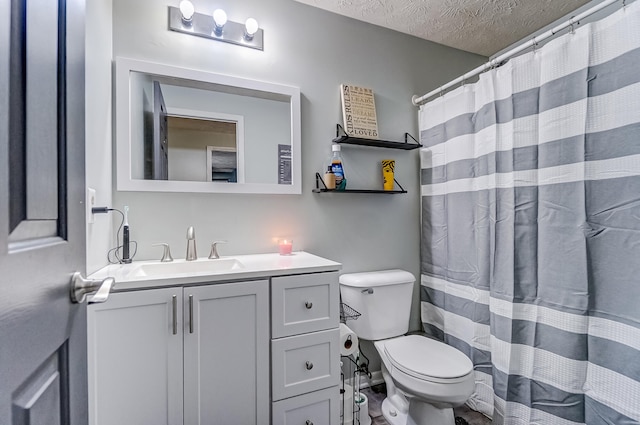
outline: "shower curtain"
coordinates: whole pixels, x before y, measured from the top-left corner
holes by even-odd
[[[473,362],[477,387],[467,405],[490,416],[499,424],[637,424],[640,420],[640,2],[636,2],[595,23],[587,24],[481,75],[477,83],[465,85],[421,107],[420,113],[422,218],[421,263],[421,313],[425,331],[466,353]]]

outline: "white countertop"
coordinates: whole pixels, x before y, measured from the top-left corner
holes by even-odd
[[[282,256],[276,253],[232,256],[226,256],[212,260],[204,258],[188,262],[181,258],[169,263],[162,263],[158,260],[142,261],[135,261],[130,264],[119,264],[109,265],[90,275],[90,279],[103,279],[107,277],[115,277],[116,283],[113,292],[136,289],[186,285],[193,284],[253,279],[263,277],[281,276],[297,274],[336,271],[341,269],[342,264],[302,251],[298,251],[286,256]],[[233,264],[233,268],[222,270],[215,270],[216,266],[224,264]],[[174,269],[183,267],[195,269],[193,270],[176,272]],[[155,270],[152,276],[145,273],[145,268]],[[165,264],[168,272],[165,274],[157,272],[163,270]],[[212,265],[213,270],[208,270],[208,265]]]

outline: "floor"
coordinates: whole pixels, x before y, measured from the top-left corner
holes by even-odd
[[[369,415],[372,420],[371,425],[388,425],[382,414],[380,407],[383,400],[386,396],[386,391],[385,384],[383,383],[369,388],[362,389],[361,392],[365,394],[369,401]],[[453,409],[456,417],[456,425],[465,425],[465,421],[467,425],[487,425],[491,424],[491,420],[486,417],[482,414],[474,411],[465,406],[461,406],[461,407]],[[460,421],[458,418],[464,419]]]

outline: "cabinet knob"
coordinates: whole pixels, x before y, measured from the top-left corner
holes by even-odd
[[[309,361],[306,361],[305,365],[307,370],[311,370],[313,367],[313,363]]]
[[[306,420],[305,425],[314,425],[312,421],[310,420]]]
[[[305,306],[307,309],[311,309],[313,307],[313,303],[308,301],[305,302]]]

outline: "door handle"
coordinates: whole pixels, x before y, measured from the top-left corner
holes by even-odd
[[[102,280],[97,280],[87,279],[82,276],[80,272],[76,272],[72,275],[71,282],[71,288],[70,295],[72,303],[82,303],[86,300],[90,303],[101,303],[107,301],[110,291],[115,285],[115,279],[112,277],[108,277]]]

